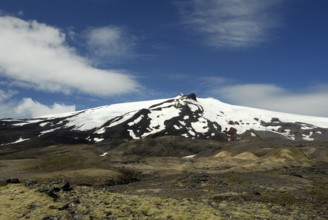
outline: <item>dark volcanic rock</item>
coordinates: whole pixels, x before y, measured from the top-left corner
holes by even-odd
[[[197,101],[197,97],[195,93],[190,93],[192,94],[186,95],[186,98],[193,99],[191,100]]]
[[[68,192],[66,191],[71,191],[73,189],[70,184],[69,182],[66,182],[62,188],[63,191]]]
[[[60,189],[56,187],[54,188],[53,188],[47,191],[47,194],[51,197],[55,199],[59,198],[59,195],[56,193],[60,191]]]
[[[20,183],[19,179],[17,178],[10,178],[12,179],[7,179],[6,182],[8,184],[16,184]]]

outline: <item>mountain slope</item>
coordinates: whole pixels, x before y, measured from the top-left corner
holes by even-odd
[[[63,114],[45,116],[40,118],[19,120],[7,119],[0,120],[0,145],[24,144],[32,145],[88,143],[95,143],[110,140],[121,140],[138,139],[151,136],[161,136],[165,135],[182,136],[187,138],[208,139],[223,141],[229,141],[248,136],[257,136],[263,138],[275,138],[302,141],[328,141],[328,118],[296,115],[269,111],[226,104],[211,98],[197,98],[195,94],[181,95],[171,99],[164,99],[149,101],[117,104]]]

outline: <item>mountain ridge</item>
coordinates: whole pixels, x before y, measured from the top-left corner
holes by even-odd
[[[199,98],[194,93],[187,95],[180,95],[174,98],[116,104],[56,115],[49,115],[31,119],[0,119],[0,146],[18,144],[32,145],[61,144],[92,144],[112,140],[128,140],[169,135],[197,139],[208,139],[220,141],[232,141],[251,136],[262,138],[284,139],[294,141],[328,141],[328,118],[320,117],[296,115],[227,104],[212,98]]]

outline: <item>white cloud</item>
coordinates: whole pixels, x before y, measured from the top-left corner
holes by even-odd
[[[69,112],[75,111],[76,109],[75,105],[67,105],[56,103],[50,106],[45,105],[33,100],[34,99],[28,98],[24,98],[19,102],[0,102],[0,118],[31,118],[46,115]]]
[[[88,94],[103,96],[108,96],[132,92],[138,90],[139,86],[133,77],[117,71],[98,69],[90,65],[90,62],[76,53],[73,48],[69,47],[65,40],[65,34],[58,29],[54,27],[34,21],[27,21],[11,16],[0,16],[0,74],[13,80],[18,85],[22,85],[45,91],[68,93],[76,91]]]
[[[328,86],[315,86],[302,91],[293,91],[271,84],[246,84],[222,85],[214,86],[212,83],[212,87],[210,94],[234,104],[265,109],[283,112],[308,115],[321,116],[328,117],[328,101]]]
[[[232,47],[237,48],[254,46],[267,41],[270,37],[271,30],[279,26],[280,26],[280,17],[278,13],[277,7],[281,5],[282,0],[192,0],[188,1],[180,1],[178,5],[183,18],[184,23],[190,26],[205,36],[207,44],[214,47]]]
[[[50,107],[33,100],[30,98],[25,98],[14,108],[15,114],[19,116],[32,117],[36,117],[46,115],[61,113],[70,112],[75,111],[76,109],[75,105],[69,106],[61,104],[55,103],[51,106]]]
[[[95,55],[99,57],[110,58],[124,58],[133,56],[135,52],[134,51],[137,42],[137,38],[129,34],[125,29],[121,27],[111,26],[106,26],[104,27],[97,27],[88,29],[85,34],[87,45],[90,51]]]

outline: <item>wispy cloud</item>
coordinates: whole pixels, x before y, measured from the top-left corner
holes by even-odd
[[[211,82],[208,82],[208,94],[233,104],[259,108],[282,112],[328,117],[328,103],[324,100],[328,100],[328,85],[312,86],[302,90],[297,91],[285,88],[272,84],[215,84]]]
[[[65,35],[60,29],[35,21],[28,21],[12,16],[0,16],[0,74],[15,81],[16,85],[52,92],[68,93],[77,92],[99,96],[108,96],[122,94],[138,90],[139,86],[138,82],[131,76],[118,71],[96,68],[90,65],[90,61],[78,55],[74,48],[69,47],[65,39]]]
[[[280,17],[278,7],[282,5],[282,0],[180,0],[177,4],[185,24],[204,35],[206,44],[213,47],[231,47],[235,48],[246,47],[251,47],[270,40],[272,30],[280,26]]]
[[[89,28],[85,33],[86,42],[90,52],[96,57],[101,58],[111,59],[111,61],[124,58],[124,59],[133,57],[135,54],[135,49],[137,45],[137,37],[130,34],[128,32],[125,28],[121,27],[113,26],[106,26],[100,27]]]

